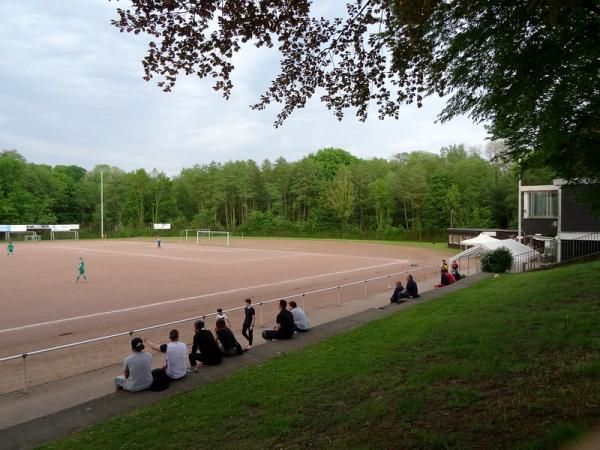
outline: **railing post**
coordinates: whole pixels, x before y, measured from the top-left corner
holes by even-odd
[[[364,280],[364,296],[366,299],[367,295],[367,280]]]
[[[387,290],[389,291],[391,290],[390,281],[390,275],[387,275]]]
[[[260,326],[262,327],[264,322],[263,321],[263,308],[262,310],[263,302],[259,303],[259,312]]]
[[[303,293],[302,294],[302,309],[305,310],[306,310],[305,305],[305,295],[307,294]]]
[[[341,301],[340,294],[340,286],[337,286],[337,304],[339,307],[341,303],[339,302]]]
[[[422,281],[424,285],[426,281],[425,267],[422,268],[423,281]]]
[[[27,353],[23,353],[25,354],[22,354],[23,366],[23,392],[27,394],[28,384],[27,365],[26,358],[27,360]]]

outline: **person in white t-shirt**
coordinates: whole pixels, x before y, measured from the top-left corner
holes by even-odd
[[[132,392],[136,392],[151,388],[153,382],[152,369],[152,355],[144,351],[144,345],[141,338],[137,337],[131,340],[132,353],[125,358],[123,366],[124,371],[124,375],[115,377],[115,382],[117,390],[123,389]]]
[[[166,377],[172,381],[182,379],[187,373],[187,347],[185,343],[179,341],[179,331],[175,329],[170,331],[169,336],[171,342],[166,344],[158,345],[145,338],[143,342],[155,351],[165,353],[165,365],[161,368],[153,370],[152,374],[154,378],[162,378]]]
[[[218,308],[217,311],[216,317],[216,321],[220,319],[224,320],[229,328],[233,328],[232,327],[230,320],[229,320],[227,315],[223,312],[222,308]]]

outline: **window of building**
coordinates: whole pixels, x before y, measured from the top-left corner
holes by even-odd
[[[534,191],[530,192],[526,192],[524,202],[524,218],[556,218],[558,214],[558,200],[557,191],[539,191],[537,192]]]

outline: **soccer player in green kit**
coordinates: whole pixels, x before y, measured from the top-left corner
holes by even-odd
[[[86,284],[88,282],[86,273],[85,264],[82,257],[80,257],[79,260],[78,273],[77,277],[74,282],[77,283],[81,276],[83,278]]]
[[[7,247],[7,256],[11,257],[12,256],[13,256],[14,249],[14,245],[11,240],[8,244]]]

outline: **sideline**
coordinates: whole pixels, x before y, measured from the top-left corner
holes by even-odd
[[[433,289],[423,293],[419,299],[398,305],[388,305],[388,292],[370,297],[386,305],[378,308],[372,307],[350,316],[339,318],[315,327],[309,333],[305,333],[289,341],[276,341],[255,347],[252,351],[235,358],[230,358],[224,363],[218,366],[204,367],[198,374],[191,374],[162,392],[142,392],[133,394],[122,392],[108,395],[1,430],[0,450],[8,450],[30,448],[41,445],[117,416],[132,412],[142,407],[190,390],[228,376],[244,368],[259,364],[283,354],[303,348],[358,327],[363,324],[435,299],[449,293],[469,287],[491,274],[478,273],[442,289]],[[32,397],[37,394],[33,392],[29,395],[37,410],[45,404]],[[58,391],[62,395],[68,395],[68,391]]]

